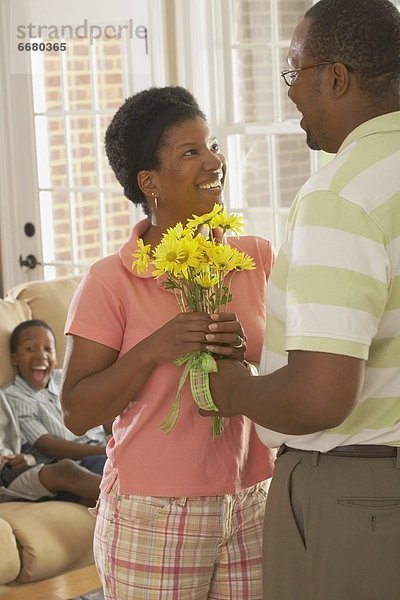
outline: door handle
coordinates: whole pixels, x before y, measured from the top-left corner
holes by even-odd
[[[29,269],[35,269],[37,265],[41,264],[36,258],[33,254],[28,254],[24,260],[21,254],[19,257],[19,263],[20,267],[26,267]]]

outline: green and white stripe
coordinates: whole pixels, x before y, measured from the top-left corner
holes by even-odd
[[[260,367],[260,373],[270,373],[287,364],[287,350],[317,351],[347,355],[366,360],[366,377],[361,397],[354,411],[339,427],[307,436],[291,436],[257,427],[261,440],[269,446],[278,446],[284,443],[294,447],[326,451],[338,445],[368,443],[400,445],[400,112],[394,112],[371,120],[356,128],[344,142],[335,158],[307,181],[296,197],[289,215],[284,243],[278,255],[269,283],[267,298],[268,316],[264,351]]]

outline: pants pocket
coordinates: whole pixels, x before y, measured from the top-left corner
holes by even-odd
[[[124,495],[120,495],[118,501],[115,513],[115,518],[116,522],[140,523],[150,523],[155,520],[160,516],[168,513],[171,505],[171,499],[166,497],[146,497]]]
[[[371,509],[375,508],[379,510],[398,508],[400,507],[400,497],[339,497],[338,500],[338,504],[345,506],[357,508],[367,509]]]
[[[296,486],[293,482],[296,477],[298,470],[302,468],[301,459],[291,454],[287,453],[278,458],[279,463],[275,470],[267,500],[265,520],[266,530],[270,531],[273,538],[277,537],[280,539],[285,538],[301,552],[306,550],[305,531],[306,527],[307,517],[304,512],[304,504],[300,499],[301,494],[295,494]]]
[[[386,530],[388,534],[392,526],[396,531],[400,523],[400,497],[340,497],[338,500],[338,505],[353,512],[354,516],[360,527],[366,527],[373,531],[382,532]]]

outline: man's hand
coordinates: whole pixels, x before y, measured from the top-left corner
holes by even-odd
[[[252,377],[247,368],[240,361],[229,359],[223,360],[218,360],[218,373],[214,373],[210,374],[210,389],[214,403],[218,406],[220,412],[199,410],[200,415],[205,416],[234,416],[241,414],[232,401],[233,397],[232,390],[242,386],[245,391],[247,380]]]
[[[223,360],[218,362],[219,372],[210,376],[210,389],[214,401],[220,412],[201,412],[203,416],[219,415],[224,416],[244,415],[261,426],[290,435],[304,435],[336,427],[341,424],[354,408],[360,395],[365,375],[365,361],[358,358],[328,353],[295,350],[289,352],[288,364],[268,375],[252,377],[244,366],[233,360]]]

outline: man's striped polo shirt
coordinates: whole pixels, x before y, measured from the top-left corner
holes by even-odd
[[[373,119],[356,128],[345,140],[334,159],[309,179],[297,195],[289,215],[284,241],[268,284],[267,299],[268,316],[265,343],[260,369],[261,374],[270,373],[287,364],[287,350],[315,351],[345,355],[366,360],[366,376],[361,396],[356,407],[340,426],[310,435],[293,436],[282,434],[257,426],[260,438],[267,446],[278,446],[284,443],[292,447],[325,451],[339,445],[358,444],[379,444],[400,445],[400,112],[393,112]]]

